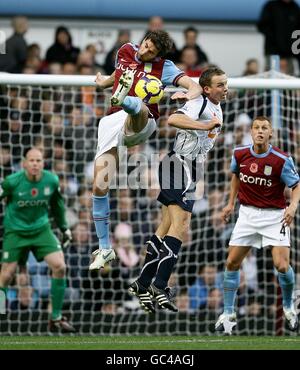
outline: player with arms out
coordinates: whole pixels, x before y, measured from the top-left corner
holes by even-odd
[[[139,277],[129,288],[129,292],[139,298],[140,305],[146,311],[154,313],[155,309],[152,300],[156,300],[159,306],[176,312],[177,308],[172,301],[173,293],[168,286],[168,282],[178,257],[184,235],[188,231],[195,198],[196,186],[199,180],[203,178],[203,167],[208,152],[212,149],[221,129],[223,118],[220,102],[226,99],[228,89],[227,84],[227,76],[223,70],[213,67],[205,71],[199,79],[199,83],[203,90],[203,95],[189,101],[169,117],[168,124],[178,129],[174,144],[173,149],[162,161],[159,168],[159,178],[161,190],[158,199],[162,204],[162,221],[155,233],[147,243],[147,250],[145,260]]]
[[[118,146],[130,147],[143,143],[152,135],[156,128],[156,120],[159,116],[158,105],[145,103],[135,95],[135,86],[140,79],[147,74],[151,74],[161,80],[164,86],[171,85],[179,86],[187,89],[187,92],[177,92],[170,98],[189,100],[201,95],[201,87],[180,70],[169,60],[163,59],[171,48],[172,40],[164,30],[148,32],[140,46],[129,43],[122,46],[118,51],[116,58],[115,70],[110,77],[106,78],[97,73],[96,82],[99,88],[103,89],[112,87],[111,107],[107,115],[99,121],[97,153],[95,157],[93,191],[93,216],[96,230],[99,241],[99,249],[93,252],[93,260],[90,266],[90,270],[99,269],[115,258],[115,253],[112,248],[109,233],[109,224],[110,210],[108,194],[110,183],[116,171],[118,159]]]
[[[229,244],[229,251],[226,263],[226,269],[224,273],[224,310],[215,325],[216,331],[223,331],[228,334],[232,334],[232,329],[236,324],[236,314],[234,310],[235,299],[240,280],[240,269],[242,262],[252,247],[259,248],[270,246],[274,265],[278,273],[278,280],[282,291],[284,316],[290,330],[296,330],[298,326],[298,319],[292,300],[292,295],[295,281],[294,272],[290,264],[290,225],[294,218],[300,198],[300,191],[299,176],[294,166],[292,158],[287,154],[269,143],[272,136],[272,123],[267,117],[261,116],[254,119],[251,127],[252,145],[236,148],[233,153],[231,165],[232,176],[229,200],[227,205],[223,210],[222,215],[224,222],[228,222],[229,216],[233,212],[237,196],[240,204],[239,216],[233,230]],[[292,189],[290,204],[287,208],[284,194],[285,185]]]
[[[60,243],[50,228],[48,215],[50,207],[57,225],[63,233],[63,246],[66,247],[72,239],[71,232],[68,228],[65,216],[64,201],[60,192],[58,176],[44,169],[43,154],[37,148],[31,148],[26,154],[23,164],[24,169],[6,177],[0,186],[1,198],[6,198],[6,204],[4,220],[4,232],[2,262],[0,277],[0,289],[2,309],[2,313],[5,313],[5,297],[7,288],[13,278],[19,263],[25,264],[31,250],[38,261],[45,260],[52,272],[51,283],[51,295],[52,311],[48,329],[52,331],[75,332],[74,328],[62,315],[62,311],[66,282],[66,267]]]

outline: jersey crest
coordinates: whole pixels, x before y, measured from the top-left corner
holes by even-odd
[[[272,167],[268,165],[265,165],[264,169],[264,173],[266,176],[270,176],[272,173]]]
[[[50,194],[50,188],[49,187],[45,187],[44,190],[44,194],[45,196],[49,196]]]

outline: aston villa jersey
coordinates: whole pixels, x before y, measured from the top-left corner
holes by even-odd
[[[254,206],[260,208],[278,208],[282,209],[286,207],[286,201],[284,195],[285,186],[292,188],[296,186],[299,182],[299,175],[296,170],[292,159],[290,156],[279,149],[270,145],[268,151],[262,154],[255,154],[252,144],[247,146],[234,148],[231,165],[231,171],[239,177],[240,183],[238,194],[238,198],[241,204]]]
[[[128,70],[134,70],[134,82],[132,87],[127,96],[136,96],[134,91],[136,83],[144,76],[147,74],[151,74],[161,80],[164,86],[171,85],[177,86],[177,82],[179,78],[185,75],[185,73],[175,66],[174,62],[158,57],[151,62],[142,62],[137,56],[138,46],[130,43],[127,43],[120,48],[116,56],[115,69],[115,80],[112,91],[112,95],[117,88],[119,79],[123,73]],[[147,104],[148,108],[155,118],[159,117],[158,104]],[[112,107],[109,112],[109,114],[122,109],[121,107]]]

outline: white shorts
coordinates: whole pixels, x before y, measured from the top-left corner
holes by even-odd
[[[104,117],[99,121],[98,130],[98,138],[97,151],[95,157],[95,159],[112,148],[117,147],[123,145],[129,147],[140,144],[146,141],[153,133],[156,129],[156,122],[153,118],[149,118],[147,124],[143,130],[139,133],[128,136],[125,135],[124,131],[125,121],[128,114],[123,110],[116,112]]]
[[[254,247],[259,249],[266,246],[290,246],[290,228],[288,227],[283,228],[281,222],[285,209],[265,209],[241,205],[239,211],[239,216],[233,230],[229,244],[231,246],[245,246]]]

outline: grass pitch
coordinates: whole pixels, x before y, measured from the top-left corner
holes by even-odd
[[[3,335],[0,339],[0,349],[3,350],[99,350],[195,350],[300,350],[300,337],[267,337],[263,336],[259,337],[235,336],[177,336],[173,337],[163,336],[120,336],[116,337],[96,336],[18,336],[11,337]]]

